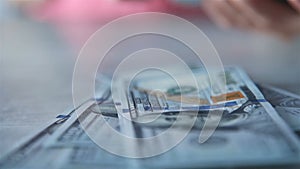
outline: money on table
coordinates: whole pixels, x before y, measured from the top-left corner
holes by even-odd
[[[271,96],[264,92],[265,97],[242,69],[228,66],[225,70],[226,78],[226,93],[221,93],[216,86],[211,92],[209,81],[202,69],[193,70],[200,88],[193,88],[188,81],[180,87],[175,85],[174,81],[160,76],[144,77],[139,78],[131,84],[129,89],[123,89],[121,84],[129,82],[124,78],[117,83],[121,85],[116,91],[125,97],[118,99],[112,97],[109,84],[105,89],[110,95],[104,99],[90,99],[78,108],[79,113],[75,114],[73,109],[66,115],[45,127],[27,140],[22,142],[8,154],[0,159],[0,168],[61,168],[65,169],[72,168],[182,168],[203,168],[212,167],[217,168],[226,167],[284,165],[293,165],[299,163],[300,148],[299,139],[277,113],[274,108],[285,107],[289,109],[298,109],[298,102],[272,101],[275,96]],[[192,121],[195,122],[189,133],[177,146],[163,154],[149,158],[135,159],[120,157],[105,151],[93,142],[81,125],[84,125],[87,130],[95,131],[105,123],[110,125],[112,129],[123,134],[130,133],[137,138],[145,138],[158,135],[168,129],[177,120],[177,126],[173,128],[168,139],[172,139],[178,133],[185,132],[184,128]],[[199,143],[199,134],[207,119],[214,116],[208,116],[210,111],[222,111],[222,118],[217,128],[211,137],[204,143]],[[98,135],[98,139],[103,139],[109,143],[114,143],[120,150],[129,151],[125,144],[117,140],[112,140],[111,133],[101,130]],[[157,146],[164,146],[170,140],[158,140]],[[142,152],[148,147],[136,145],[136,149]],[[121,118],[128,118],[134,121],[125,120]],[[186,78],[183,74],[182,78]],[[147,123],[144,121],[152,121]]]

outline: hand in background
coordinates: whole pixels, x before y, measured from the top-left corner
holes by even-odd
[[[237,28],[251,31],[270,34],[278,36],[284,39],[290,39],[300,34],[300,0],[289,0],[285,1],[279,0],[204,0],[203,5],[204,9],[209,17],[218,25],[224,28],[234,27]]]

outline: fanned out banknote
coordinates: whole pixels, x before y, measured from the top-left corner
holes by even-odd
[[[299,104],[298,96],[288,94],[284,92],[279,92],[268,87],[261,87],[265,97],[243,71],[238,68],[230,67],[225,69],[226,77],[226,93],[221,93],[217,90],[209,92],[209,87],[205,73],[201,70],[194,70],[197,81],[201,86],[201,90],[192,88],[188,82],[179,88],[167,78],[157,77],[142,77],[133,83],[128,90],[121,91],[124,95],[123,100],[114,100],[111,95],[110,86],[102,86],[100,98],[89,100],[77,108],[77,114],[72,110],[62,115],[55,121],[26,141],[19,144],[8,154],[0,159],[0,168],[28,168],[32,169],[49,168],[60,169],[89,168],[207,168],[238,167],[251,166],[255,167],[280,165],[289,166],[297,166],[300,162],[300,147],[299,139],[277,113],[273,107],[282,109],[293,110],[287,113],[296,116],[291,119],[299,119],[300,115],[294,112]],[[95,133],[97,138],[107,142],[121,151],[128,151],[127,145],[119,140],[113,140],[112,133],[104,130],[100,130],[102,125],[107,124],[117,132],[124,134],[129,133],[138,138],[145,138],[158,135],[168,129],[177,120],[179,125],[173,129],[167,140],[157,140],[156,146],[163,148],[177,133],[186,132],[185,128],[193,120],[194,124],[188,134],[177,146],[163,154],[149,158],[135,159],[121,157],[110,153],[99,147],[90,137],[87,133]],[[223,110],[222,118],[217,128],[211,137],[204,143],[199,143],[199,134],[207,119],[212,117],[207,115],[210,110],[216,111]],[[295,122],[285,117],[285,113],[281,110],[280,114],[294,129],[298,129]],[[148,149],[142,145],[135,145],[135,151],[139,150],[141,154]],[[133,119],[134,123],[128,121],[123,124],[121,114]],[[226,100],[221,99],[224,95]],[[145,123],[148,120],[152,122]]]

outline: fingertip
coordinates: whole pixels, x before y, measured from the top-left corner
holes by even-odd
[[[289,4],[296,10],[299,12],[300,12],[300,0],[288,0]]]
[[[228,29],[232,27],[232,23],[231,25],[229,22],[222,20],[224,21],[219,21],[218,24],[221,28],[226,29]]]
[[[209,16],[211,20],[213,20],[216,25],[224,29],[228,29],[232,27],[232,22],[231,24],[229,17],[228,19],[224,13],[224,2],[222,1],[214,1],[208,0],[203,2],[206,2],[203,4],[204,10],[208,16]]]

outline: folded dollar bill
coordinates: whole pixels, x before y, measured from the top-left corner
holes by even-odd
[[[200,87],[195,89],[189,81],[180,86],[170,79],[159,76],[142,76],[138,78],[129,85],[129,89],[123,89],[120,85],[116,90],[121,97],[114,98],[109,85],[101,98],[89,100],[76,109],[62,115],[53,123],[37,133],[27,141],[23,142],[0,160],[0,168],[61,168],[65,169],[82,168],[205,168],[240,167],[249,166],[256,167],[261,166],[288,165],[297,166],[300,162],[300,147],[299,139],[277,113],[272,106],[276,102],[269,103],[255,85],[241,69],[233,67],[225,68],[226,80],[226,93],[218,89],[218,83],[214,83],[213,92],[203,70],[195,70],[194,74]],[[97,141],[105,142],[109,145],[113,146],[115,151],[133,151],[142,156],[151,149],[142,143],[129,145],[121,139],[115,139],[114,133],[103,126],[108,125],[116,132],[129,136],[139,138],[148,138],[158,136],[170,129],[168,136],[163,139],[158,138],[154,144],[156,148],[163,149],[175,139],[177,135],[186,132],[186,128],[193,122],[193,124],[186,136],[178,145],[162,154],[148,158],[142,158],[138,159],[121,157],[101,148]],[[215,117],[209,112],[222,112],[222,117],[211,137],[203,143],[199,141],[199,135],[207,120]],[[122,79],[118,84],[128,83],[127,79]]]
[[[259,87],[262,92],[265,96],[265,98],[269,101],[279,114],[288,124],[293,130],[299,133],[300,129],[300,96],[284,90],[274,87],[267,85],[259,85]]]

